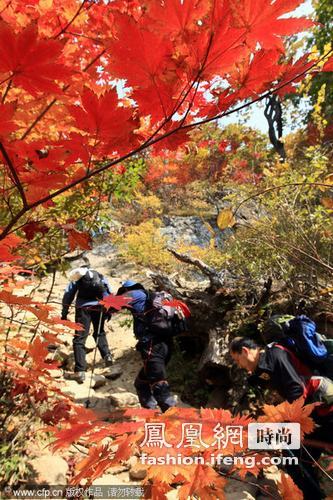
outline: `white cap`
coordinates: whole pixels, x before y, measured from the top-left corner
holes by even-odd
[[[82,278],[82,277],[86,275],[87,272],[89,272],[89,275],[92,279],[93,275],[92,272],[86,267],[78,267],[80,268],[76,268],[70,271],[69,276],[70,281],[75,282]]]

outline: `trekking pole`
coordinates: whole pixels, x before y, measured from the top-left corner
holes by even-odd
[[[315,480],[308,470],[303,466],[301,462],[300,457],[297,457],[288,447],[285,451],[291,457],[297,458],[298,462],[297,466],[299,467],[303,475],[309,482],[315,490],[317,490],[318,495],[318,499],[323,498],[322,496],[322,492],[320,487]],[[290,475],[290,474],[287,469],[288,474]]]
[[[87,399],[85,403],[85,407],[87,408],[91,407],[90,395],[91,393],[93,376],[95,367],[97,350],[98,348],[98,343],[100,335],[102,321],[103,315],[103,308],[101,305],[101,311],[100,313],[98,326],[96,340],[96,345],[94,350],[94,354],[90,379],[89,386],[88,395]]]

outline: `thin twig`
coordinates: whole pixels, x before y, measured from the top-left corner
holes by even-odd
[[[57,101],[59,99],[55,98],[54,98],[42,111],[24,133],[19,140],[23,140],[27,137],[37,124],[53,106]],[[86,72],[106,51],[105,47],[101,52],[96,55],[92,60],[82,71],[82,72]],[[70,87],[69,83],[68,85],[64,86],[62,90],[64,92],[66,92]]]
[[[302,443],[302,448],[308,455],[314,463],[321,471],[323,473],[333,482],[333,477],[324,470],[321,466],[314,458],[305,446]],[[323,444],[326,446],[327,446],[327,444]]]
[[[311,186],[325,187],[332,188],[332,184],[321,183],[317,182],[296,182],[294,183],[290,183],[282,184],[278,186],[274,186],[263,190],[256,193],[244,199],[238,204],[233,212],[234,217],[235,216],[237,212],[238,212],[241,206],[250,200],[254,199],[259,196],[264,195],[270,192],[281,189],[289,187],[302,186],[308,186],[313,187]]]
[[[76,12],[72,18],[67,24],[64,28],[62,28],[58,34],[54,36],[55,39],[62,35],[62,34],[66,32],[66,31],[80,14],[87,0],[83,0],[83,1]],[[94,3],[90,4],[93,5],[93,4]]]
[[[2,98],[2,104],[4,104],[6,98],[11,87],[12,83],[12,79],[10,79],[7,86]]]

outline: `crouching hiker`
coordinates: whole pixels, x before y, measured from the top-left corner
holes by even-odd
[[[129,309],[133,316],[133,324],[134,334],[138,341],[136,347],[140,353],[143,361],[143,365],[136,378],[134,383],[142,408],[155,409],[158,405],[163,412],[177,403],[171,395],[167,376],[166,367],[171,358],[173,345],[173,336],[180,332],[185,330],[184,316],[180,319],[181,313],[171,306],[163,305],[163,301],[173,299],[167,292],[148,292],[141,284],[131,280],[126,280],[116,294],[132,298]],[[180,326],[181,320],[183,324]]]
[[[83,330],[76,331],[73,341],[73,347],[75,363],[74,372],[69,378],[75,380],[79,383],[83,383],[85,379],[85,374],[87,367],[85,345],[89,333],[91,322],[93,326],[93,336],[95,340],[101,356],[104,360],[106,366],[110,366],[113,362],[112,357],[105,334],[104,325],[106,319],[110,319],[110,316],[98,302],[107,296],[112,292],[106,278],[98,272],[87,267],[81,267],[72,270],[69,275],[70,281],[65,291],[62,302],[62,310],[61,319],[66,320],[68,315],[70,305],[76,296],[75,311],[75,322],[83,324]]]
[[[333,443],[333,382],[329,378],[316,375],[291,349],[284,346],[282,342],[277,343],[273,342],[265,347],[260,346],[257,342],[249,338],[237,337],[231,342],[230,353],[236,364],[251,374],[251,383],[268,388],[275,389],[287,402],[292,402],[303,396],[306,403],[318,402],[320,403],[314,410],[311,415],[316,424],[316,428],[306,439],[322,443],[318,446],[309,446],[303,447],[299,450],[293,450],[293,454],[299,458],[299,465],[286,465],[286,470],[303,493],[305,500],[311,500],[325,498],[320,488],[317,472],[317,468],[313,461],[317,461],[324,450],[326,443]]]

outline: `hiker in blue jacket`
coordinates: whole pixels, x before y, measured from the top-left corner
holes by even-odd
[[[103,358],[106,366],[112,365],[113,361],[106,337],[104,326],[105,320],[111,318],[105,312],[103,306],[99,304],[99,301],[107,296],[111,293],[110,285],[105,277],[96,271],[92,270],[86,266],[72,270],[69,276],[70,281],[64,293],[62,304],[62,310],[61,319],[66,320],[68,315],[70,305],[71,305],[76,296],[75,309],[75,322],[83,324],[84,330],[77,330],[73,339],[73,347],[75,363],[74,373],[70,378],[80,383],[84,383],[86,368],[87,370],[85,344],[89,333],[91,322],[93,325],[93,335],[102,358]]]
[[[170,359],[172,347],[172,337],[168,340],[160,338],[149,330],[145,316],[147,311],[148,294],[143,285],[132,280],[127,280],[122,285],[117,292],[117,295],[125,295],[132,298],[129,309],[133,317],[133,326],[134,334],[138,341],[136,348],[140,353],[143,361],[143,366],[140,370],[135,380],[134,384],[142,407],[155,410],[158,404],[163,412],[176,404],[170,392],[168,381],[167,383],[166,365]]]

